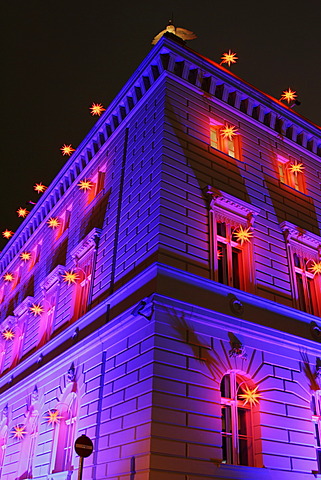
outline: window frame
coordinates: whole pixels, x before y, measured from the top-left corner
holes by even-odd
[[[277,159],[277,165],[278,173],[281,184],[286,185],[299,192],[306,194],[305,180],[303,172],[296,174],[290,171],[290,166],[295,160],[292,158],[286,158],[278,154]]]
[[[232,140],[225,138],[221,135],[221,130],[226,126],[221,123],[217,123],[212,119],[210,122],[210,147],[227,155],[232,158],[239,160],[242,160],[241,155],[241,136],[239,133],[235,133]]]

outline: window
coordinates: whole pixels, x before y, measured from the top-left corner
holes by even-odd
[[[88,204],[103,190],[105,181],[105,172],[103,171],[99,171],[93,178],[91,184],[92,182],[92,186],[91,188],[88,192],[87,203]]]
[[[321,472],[321,390],[317,390],[312,397],[311,406],[312,414],[313,412],[312,418],[314,425],[314,430],[316,450],[316,455],[318,466],[318,471]]]
[[[321,242],[321,238],[311,233],[302,230],[288,222],[282,222],[281,227],[285,235],[287,247],[288,258],[290,266],[292,293],[295,307],[305,312],[315,315],[320,315],[321,309],[320,299],[318,293],[321,287],[320,274],[314,270],[314,265],[320,265],[321,257],[319,249]]]
[[[283,157],[278,156],[277,160],[278,170],[280,182],[289,186],[300,192],[305,192],[304,178],[304,174],[303,172],[304,168],[303,164],[296,161],[289,160]]]
[[[211,198],[210,222],[211,238],[211,263],[212,279],[220,283],[236,288],[248,291],[252,291],[254,284],[254,267],[252,247],[253,233],[253,220],[258,211],[251,206],[229,195],[209,187],[208,192]]]
[[[220,151],[232,157],[237,159],[241,159],[240,136],[236,133],[237,129],[228,125],[214,124],[212,123],[210,127],[210,146],[215,149]]]
[[[222,433],[222,463],[238,465],[254,466],[253,446],[254,440],[253,431],[252,410],[256,408],[254,403],[246,401],[243,396],[246,390],[254,391],[254,387],[249,380],[241,376],[236,371],[232,371],[223,377],[220,387],[221,391]],[[257,399],[255,403],[259,403]]]

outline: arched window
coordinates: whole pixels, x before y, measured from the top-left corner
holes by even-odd
[[[318,464],[318,471],[321,472],[321,390],[317,390],[312,397],[311,407],[313,415],[312,417],[314,425],[315,442],[316,448],[316,456]]]
[[[237,371],[232,371],[223,377],[221,384],[222,429],[222,446],[223,456],[222,463],[241,465],[254,466],[254,447],[253,410],[258,402],[258,395],[255,385],[249,379],[242,376]]]

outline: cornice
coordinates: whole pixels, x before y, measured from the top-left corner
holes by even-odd
[[[305,246],[311,247],[315,249],[321,249],[321,237],[312,233],[302,229],[295,225],[289,222],[285,221],[280,224],[281,229],[285,236],[287,241],[294,240],[299,243],[303,244]]]

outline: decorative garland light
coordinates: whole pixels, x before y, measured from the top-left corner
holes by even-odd
[[[65,271],[65,272],[62,276],[65,282],[69,283],[67,284],[69,285],[73,283],[76,283],[79,278],[78,274],[75,272],[71,270],[72,271]]]
[[[61,150],[63,155],[65,156],[66,155],[70,156],[75,150],[70,143],[70,145],[68,145],[64,144],[60,149]]]
[[[2,232],[2,236],[7,239],[10,239],[14,233],[13,231],[6,229],[6,230]]]
[[[238,60],[238,56],[237,58],[236,53],[234,53],[230,50],[229,49],[228,53],[223,53],[222,58],[221,56],[221,61],[220,65],[227,63],[230,68],[230,65],[236,63],[236,61]]]
[[[32,305],[29,309],[30,312],[35,316],[42,315],[40,314],[44,312],[44,308],[39,304],[32,304]]]
[[[296,175],[299,173],[303,173],[304,167],[303,163],[298,163],[296,160],[295,162],[290,164],[289,167],[290,171]]]
[[[250,227],[244,229],[241,225],[238,230],[234,231],[234,233],[238,241],[243,245],[244,242],[249,242],[251,238],[252,236],[253,238],[253,234],[250,230]]]
[[[12,434],[13,438],[18,438],[16,439],[22,440],[27,433],[26,428],[27,427],[23,424],[18,424],[12,428]]]
[[[51,217],[47,222],[47,223],[49,227],[54,229],[58,227],[59,227],[60,223],[57,217]]]
[[[235,136],[238,129],[234,126],[230,126],[227,124],[225,124],[224,128],[220,129],[220,135],[224,138],[228,138],[229,140],[233,140],[234,135]]]
[[[11,273],[8,272],[4,274],[3,277],[4,281],[7,282],[12,282],[14,279],[14,275]]]
[[[25,251],[20,254],[20,258],[24,261],[29,261],[31,258],[31,253],[26,251]]]
[[[81,181],[80,181],[77,186],[78,186],[80,190],[85,191],[86,191],[90,190],[93,186],[94,184],[89,180],[85,179]]]
[[[15,336],[15,334],[13,330],[9,328],[6,328],[2,333],[3,338],[7,341],[9,340],[13,340],[13,339]]]
[[[34,188],[35,191],[39,194],[44,192],[47,188],[47,186],[43,185],[41,181],[40,183],[36,183],[33,188]]]
[[[258,386],[253,389],[251,389],[247,386],[246,386],[243,391],[244,393],[239,396],[244,400],[244,404],[242,405],[246,405],[248,403],[252,406],[253,406],[259,403],[259,399],[263,396],[258,392],[257,393],[258,387]]]
[[[290,87],[288,90],[283,91],[280,100],[288,101],[286,102],[290,103],[291,101],[295,101],[296,97],[297,97],[296,92],[297,91],[292,91]]]
[[[18,216],[24,218],[27,216],[29,212],[26,208],[20,207],[17,211]]]
[[[100,116],[106,109],[100,104],[93,103],[91,107],[90,106],[91,113],[93,116],[96,115]]]
[[[46,412],[45,417],[46,420],[49,425],[53,425],[59,423],[59,422],[63,417],[58,413],[60,413],[57,409],[53,409]]]

